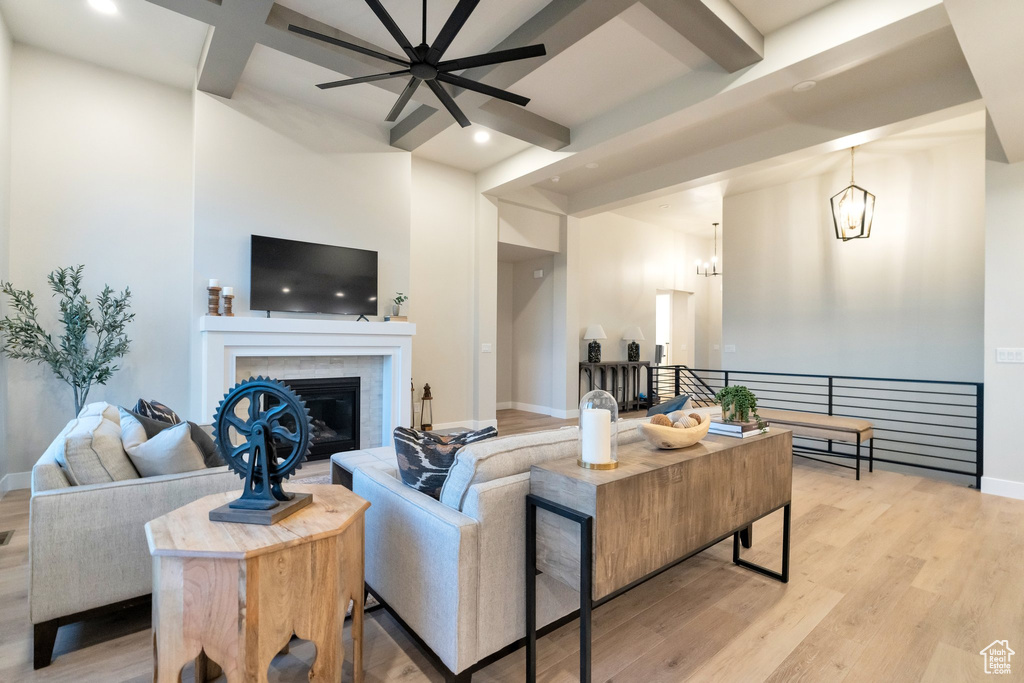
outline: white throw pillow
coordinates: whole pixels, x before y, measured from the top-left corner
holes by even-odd
[[[107,483],[139,477],[122,445],[121,430],[118,424],[99,415],[90,415],[72,421],[61,433],[48,449],[74,485],[87,485]]]
[[[147,477],[180,473],[205,469],[205,465],[202,452],[191,438],[189,422],[183,422],[163,430],[147,440],[145,428],[134,416],[120,408],[120,436],[129,458],[142,477]]]

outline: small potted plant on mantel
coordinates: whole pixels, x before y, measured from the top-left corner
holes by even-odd
[[[768,426],[757,413],[757,399],[753,392],[746,387],[741,385],[726,386],[715,395],[716,400],[722,408],[722,421],[713,421],[710,429],[711,433],[740,437],[758,433],[763,433],[768,430]]]
[[[407,321],[407,316],[401,316],[401,307],[405,302],[409,300],[408,296],[401,292],[397,292],[395,297],[393,298],[392,313],[390,316],[386,316],[386,321]]]

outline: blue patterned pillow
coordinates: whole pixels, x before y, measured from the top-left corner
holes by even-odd
[[[147,401],[140,398],[137,403],[134,412],[147,418],[172,425],[179,424],[182,420],[174,411],[167,406],[157,401]]]
[[[449,435],[442,435],[431,432],[422,432],[398,426],[394,432],[394,441],[401,478],[405,484],[434,498],[439,499],[441,489],[454,462],[456,454],[463,446],[497,436],[497,430],[493,427]]]

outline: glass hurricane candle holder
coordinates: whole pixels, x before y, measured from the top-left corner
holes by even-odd
[[[588,393],[582,398],[579,408],[578,465],[583,468],[604,470],[613,469],[618,466],[617,453],[618,405],[614,397],[608,392],[601,390],[595,390]]]

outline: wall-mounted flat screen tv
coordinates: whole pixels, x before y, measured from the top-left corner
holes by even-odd
[[[378,252],[253,235],[251,239],[251,295],[250,308],[254,310],[340,314],[347,315],[377,315]]]

